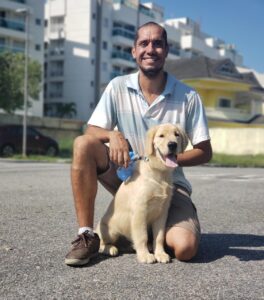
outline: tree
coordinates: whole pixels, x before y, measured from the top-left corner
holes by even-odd
[[[74,102],[69,102],[71,103],[58,103],[57,107],[57,111],[58,117],[62,118],[67,117],[71,118],[75,116],[77,114],[76,105]]]
[[[4,52],[0,54],[0,108],[11,114],[13,112],[17,109],[22,109],[24,101],[24,75],[25,59],[25,55],[20,53]],[[36,61],[29,60],[28,65],[28,90],[29,96],[33,98],[34,100],[38,100],[38,96],[40,91],[41,75],[41,65]],[[30,107],[30,103],[28,100],[28,104]]]

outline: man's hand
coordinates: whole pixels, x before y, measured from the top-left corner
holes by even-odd
[[[127,142],[122,133],[118,131],[111,131],[109,135],[109,145],[110,151],[109,156],[110,154],[110,160],[114,162],[116,164],[120,166],[128,167],[129,161],[130,161],[129,152],[129,147]]]

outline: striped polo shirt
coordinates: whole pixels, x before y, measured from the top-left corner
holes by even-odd
[[[186,132],[193,146],[203,141],[210,139],[206,116],[202,102],[197,92],[193,89],[181,82],[171,75],[167,73],[167,80],[164,91],[154,101],[151,105],[147,103],[140,88],[138,79],[139,72],[133,74],[116,77],[109,83],[104,92],[88,123],[88,124],[98,126],[105,129],[112,130],[116,127],[128,139],[133,151],[141,156],[144,155],[144,148],[146,133],[148,129],[155,125],[163,123],[170,123],[180,125]],[[179,167],[174,170],[174,182],[188,190],[191,194],[191,185],[185,177],[182,168]]]

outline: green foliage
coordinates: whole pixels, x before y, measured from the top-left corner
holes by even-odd
[[[69,117],[70,118],[74,117],[77,113],[76,108],[76,104],[73,102],[69,102],[71,103],[58,103],[57,108],[57,113],[59,118]]]
[[[0,108],[4,109],[6,112],[11,113],[18,109],[22,109],[24,101],[24,76],[25,58],[24,54],[7,52],[1,52],[0,57]],[[29,60],[28,63],[28,90],[29,96],[36,100],[40,91],[41,75],[41,67],[38,62]],[[28,102],[28,103],[30,107],[30,102]]]
[[[59,157],[64,158],[71,158],[72,156],[73,148],[73,144],[74,138],[65,138],[58,141],[59,142],[59,146],[60,150]]]
[[[239,167],[264,167],[264,156],[263,154],[255,155],[232,155],[220,154],[214,153],[212,160],[211,159],[210,164],[218,165],[222,166]]]

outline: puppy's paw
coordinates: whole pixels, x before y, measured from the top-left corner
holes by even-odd
[[[117,256],[119,252],[117,247],[116,247],[112,245],[101,245],[99,251],[99,253],[106,255],[113,256]]]
[[[139,254],[138,253],[137,258],[140,263],[146,263],[151,264],[156,262],[156,259],[154,255],[150,253],[146,253],[144,254]]]
[[[159,253],[156,253],[155,256],[156,260],[161,263],[169,263],[170,261],[170,257],[167,253],[163,252]]]

